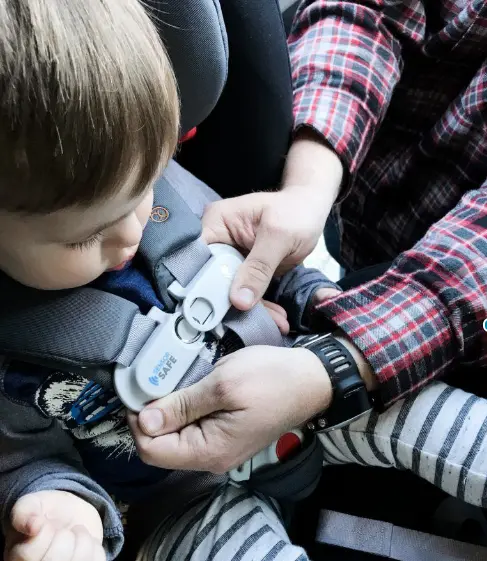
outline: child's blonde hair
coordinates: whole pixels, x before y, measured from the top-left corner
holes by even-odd
[[[158,171],[173,155],[177,142],[179,123],[179,106],[175,80],[166,52],[148,15],[138,0],[0,0],[0,210],[29,213],[47,213],[74,205],[87,205],[110,196],[135,172],[134,196],[142,192]]]

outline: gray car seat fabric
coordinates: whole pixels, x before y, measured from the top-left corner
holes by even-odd
[[[184,134],[202,122],[211,112],[217,103],[226,81],[228,68],[228,46],[227,37],[219,0],[145,0],[144,5],[152,17],[165,44],[172,62],[180,91],[182,110],[181,132]]]

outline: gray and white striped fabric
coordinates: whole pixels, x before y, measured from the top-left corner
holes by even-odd
[[[345,428],[322,436],[325,465],[352,463],[367,465],[408,469],[438,486],[450,494],[477,506],[487,507],[487,401],[441,383],[434,383],[415,396],[399,402],[381,415],[374,413],[357,421]],[[302,549],[291,544],[287,536],[277,508],[273,501],[226,483],[205,497],[198,499],[173,516],[165,519],[143,547],[136,561],[308,561],[308,557]]]

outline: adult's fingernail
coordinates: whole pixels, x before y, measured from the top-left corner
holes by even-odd
[[[151,409],[147,409],[141,412],[139,416],[139,425],[142,425],[144,431],[150,435],[162,430],[164,422],[162,412],[158,409],[155,408]]]
[[[248,288],[242,288],[237,292],[236,297],[240,304],[244,306],[249,306],[253,304],[255,299],[255,295],[254,295],[253,291]]]

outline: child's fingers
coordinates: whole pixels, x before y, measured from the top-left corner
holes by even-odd
[[[313,302],[312,300],[314,306],[319,306],[319,305],[336,296],[341,294],[340,290],[333,288],[321,288],[323,289],[318,289],[315,293],[313,297]]]
[[[11,518],[11,523],[14,530],[29,537],[33,537],[39,534],[45,522],[45,519],[43,515],[41,502],[35,494],[26,495],[18,500],[12,509]]]
[[[106,554],[101,544],[96,544],[94,550],[93,557],[88,561],[106,561]]]
[[[49,524],[44,524],[37,536],[31,538],[27,538],[23,541],[15,545],[10,549],[6,551],[5,557],[5,561],[43,561],[46,557],[47,552],[49,551],[55,535],[55,529]]]
[[[283,307],[273,302],[268,301],[266,300],[262,300],[262,302],[266,308],[270,311],[271,310],[273,310],[284,317],[287,318],[287,313]]]
[[[56,531],[51,543],[47,551],[41,561],[71,561],[75,550],[76,539],[74,533],[70,530],[66,529],[63,529]],[[89,560],[85,557],[86,561]]]
[[[263,301],[268,312],[276,324],[280,331],[282,335],[288,335],[290,328],[289,324],[287,320],[287,315],[283,308],[275,304],[268,302]]]
[[[74,552],[70,561],[95,561],[97,557],[95,552],[95,548],[101,548],[104,556],[103,547],[99,544],[96,541],[84,526],[76,526],[71,529],[75,539]],[[105,561],[104,557],[102,561]]]

